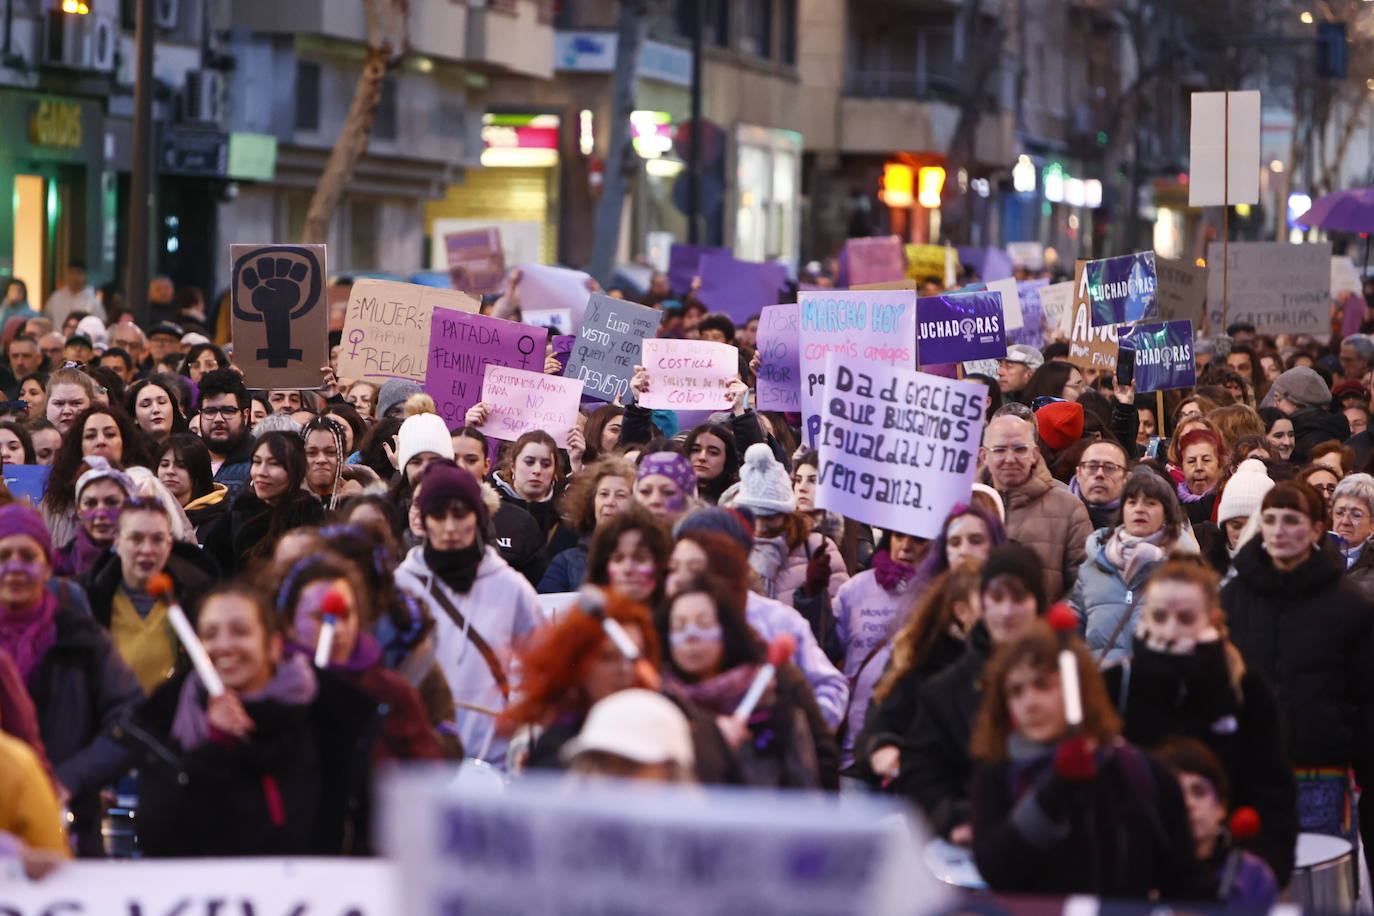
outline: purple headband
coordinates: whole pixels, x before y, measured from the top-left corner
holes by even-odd
[[[652,475],[661,475],[673,481],[685,495],[695,496],[697,481],[696,475],[688,459],[678,453],[665,451],[650,454],[642,458],[636,476],[636,482]]]
[[[46,558],[51,561],[52,551],[51,536],[39,513],[19,503],[11,503],[0,508],[0,536],[25,535],[35,540],[43,551]]]

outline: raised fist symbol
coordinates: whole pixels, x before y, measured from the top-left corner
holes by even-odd
[[[291,321],[307,313],[319,303],[322,285],[322,271],[318,260],[311,249],[295,246],[274,246],[253,249],[234,263],[234,313],[240,320],[265,323],[266,346],[258,349],[256,356],[271,368],[284,368],[293,360],[303,359],[302,349],[290,346]],[[245,308],[244,297],[252,308]]]

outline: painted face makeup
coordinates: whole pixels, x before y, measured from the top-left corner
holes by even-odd
[[[674,631],[670,635],[670,644],[675,647],[680,646],[690,641],[703,642],[720,642],[722,638],[722,631],[719,626],[709,627],[703,627],[689,623]]]

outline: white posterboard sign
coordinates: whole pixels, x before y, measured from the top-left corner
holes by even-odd
[[[1190,143],[1189,207],[1222,205],[1255,204],[1259,202],[1260,146],[1260,91],[1253,90],[1226,92],[1192,92],[1192,114]]]
[[[952,893],[921,866],[922,830],[899,806],[887,799],[705,787],[675,788],[647,783],[540,778],[531,775],[501,792],[455,786],[443,775],[413,771],[396,773],[383,787],[384,848],[400,868],[404,911],[412,916],[466,913],[653,913],[657,916],[696,916],[707,913],[832,913],[913,916],[938,910]]]
[[[1219,241],[1209,244],[1207,259],[1209,273],[1207,301],[1210,328],[1220,333],[1230,323],[1245,322],[1253,324],[1259,334],[1291,334],[1310,333],[1324,340],[1329,336],[1331,327],[1330,286],[1331,282],[1330,243],[1291,244],[1275,242],[1231,242],[1229,246],[1229,277],[1223,278],[1223,245]],[[1229,293],[1229,304],[1223,321],[1223,284]]]

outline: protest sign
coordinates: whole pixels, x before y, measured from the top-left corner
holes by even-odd
[[[1191,322],[1183,319],[1164,323],[1142,324],[1123,329],[1119,338],[1120,348],[1135,350],[1134,380],[1138,392],[1143,393],[1189,387],[1196,385],[1196,366],[1193,350],[1193,330]]]
[[[938,535],[949,512],[956,503],[968,501],[975,472],[988,392],[982,383],[953,380],[911,370],[881,366],[852,366],[840,353],[828,355],[818,450],[820,462],[816,506],[886,529],[930,539]]]
[[[642,364],[649,375],[650,391],[636,399],[641,407],[652,409],[695,409],[718,410],[731,408],[732,402],[728,396],[729,385],[739,374],[738,349],[732,345],[709,341],[650,338],[642,342]]]
[[[6,463],[3,467],[3,475],[5,487],[14,498],[21,501],[27,498],[32,506],[36,508],[39,504],[45,491],[47,482],[52,469],[51,465],[35,465]]]
[[[777,303],[780,290],[786,281],[786,269],[782,264],[773,262],[758,263],[736,260],[730,252],[709,252],[702,257],[697,270],[702,282],[695,295],[710,311],[725,314],[738,326],[743,325],[751,316],[759,314],[763,306]]]
[[[1086,261],[1079,282],[1086,288],[1079,291],[1080,295],[1086,294],[1090,304],[1092,325],[1096,327],[1109,325],[1130,324],[1157,317],[1158,312],[1155,256],[1153,250],[1109,258]]]
[[[1002,300],[1004,325],[1008,333],[1018,330],[1023,326],[1024,322],[1018,284],[1016,280],[1011,278],[986,281],[986,289],[990,292],[1001,293]]]
[[[25,879],[16,858],[0,863],[0,913],[26,916],[42,914],[119,914],[125,916],[160,914],[353,914],[357,916],[393,916],[420,911],[402,908],[398,866],[385,858],[209,858],[174,860],[147,859],[116,861],[79,860],[66,863],[38,882]]]
[[[483,428],[490,436],[512,442],[526,432],[540,430],[549,433],[560,448],[566,448],[569,431],[575,427],[583,388],[580,380],[551,375],[489,363],[485,366],[481,399],[488,407],[488,418]]]
[[[685,296],[690,290],[693,279],[697,276],[702,258],[709,253],[718,252],[732,255],[731,249],[723,247],[678,243],[673,243],[669,250],[669,260],[668,275],[671,290],[680,296]]]
[[[1034,271],[1038,271],[1044,268],[1044,246],[1042,242],[1036,241],[1008,242],[1005,247],[1007,254],[1014,266]]]
[[[932,277],[946,287],[951,287],[955,284],[957,252],[953,247],[924,244],[906,244],[905,251],[907,262],[907,277],[920,282]]]
[[[544,366],[547,332],[503,319],[440,308],[433,311],[424,390],[435,400],[439,413],[451,427],[463,424],[466,411],[481,400],[486,365],[492,364],[538,372]]]
[[[535,596],[546,621],[551,623],[556,622],[576,604],[580,596],[580,592],[558,592],[554,593],[542,593]]]
[[[329,364],[328,325],[329,317],[325,289],[327,270],[325,245],[274,245],[232,244],[231,251],[232,338],[236,365],[243,370],[247,384],[255,388],[318,388],[321,381],[320,368]]]
[[[882,365],[911,369],[916,367],[916,301],[914,292],[907,290],[881,291],[861,291],[852,290],[799,293],[800,396],[806,443],[813,448],[820,430],[821,402],[825,380],[825,361],[830,352],[838,353],[851,366]]]
[[[924,840],[919,824],[890,799],[857,796],[840,804],[823,794],[712,787],[682,787],[590,779],[577,783],[531,774],[497,792],[485,786],[455,784],[449,772],[396,772],[382,788],[382,847],[399,868],[403,911],[414,914],[655,914],[661,916],[700,916],[704,914],[861,913],[876,916],[920,916],[947,903],[953,893],[919,865]]]
[[[1072,326],[1074,295],[1074,284],[1071,280],[1043,286],[1039,291],[1039,297],[1045,316],[1045,324],[1050,337],[1057,336],[1064,339],[1068,338]]]
[[[656,334],[661,313],[656,309],[597,293],[592,295],[577,332],[577,338],[565,375],[583,381],[586,395],[604,401],[612,401],[627,390],[636,365],[641,363],[641,341]]]
[[[1008,344],[1022,344],[1031,346],[1037,349],[1043,349],[1046,338],[1046,317],[1044,307],[1040,297],[1041,290],[1048,285],[1048,279],[1034,279],[1017,284],[1017,293],[1021,308],[1024,326],[1015,330],[1009,329],[1007,334]]]
[[[355,282],[351,290],[347,309],[337,372],[340,378],[375,381],[380,384],[391,378],[402,378],[424,383],[427,366],[432,314],[436,307],[465,312],[478,312],[479,301],[461,292],[381,279],[362,279]]]
[[[518,294],[522,318],[531,313],[558,312],[567,309],[570,317],[565,331],[575,327],[580,321],[590,293],[591,276],[582,271],[552,266],[529,264],[519,264]],[[548,324],[547,319],[541,323]]]
[[[444,241],[451,282],[454,288],[472,294],[478,295],[498,292],[504,285],[506,269],[499,228],[493,227],[479,230],[445,234]]]
[[[572,321],[572,310],[565,308],[552,310],[534,311],[521,311],[522,323],[535,327],[547,328],[557,336],[569,335],[575,331]]]
[[[1067,361],[1077,365],[1084,373],[1094,377],[1104,371],[1115,371],[1118,347],[1116,326],[1093,326],[1091,322],[1091,309],[1084,274],[1086,261],[1076,262],[1071,325],[1068,337],[1070,350]]]
[[[760,363],[757,379],[757,409],[793,412],[800,410],[801,380],[800,376],[799,309],[798,304],[783,304],[764,307],[761,313],[756,342]]]
[[[999,377],[1000,360],[996,359],[980,359],[982,360],[964,361],[962,364],[964,376],[977,375],[983,375],[996,381]]]
[[[1160,320],[1165,321],[1188,319],[1198,327],[1204,322],[1207,293],[1207,269],[1188,261],[1168,259],[1156,257],[1157,295]]]
[[[1261,104],[1260,91],[1192,92],[1192,117],[1190,138],[1189,207],[1220,205],[1255,204],[1259,202]]]
[[[1331,277],[1330,292],[1332,298],[1338,298],[1345,293],[1363,293],[1360,276],[1350,256],[1332,256],[1331,261]]]
[[[906,264],[901,240],[898,235],[848,239],[845,246],[848,264],[848,276],[851,287],[874,283],[881,283],[904,279],[906,270]]]
[[[1014,274],[1014,266],[1008,254],[1000,248],[965,246],[959,246],[956,250],[959,261],[973,269],[982,281],[990,283],[993,281],[1012,278]]]
[[[1006,355],[1006,332],[1004,323],[1002,293],[985,291],[968,293],[952,293],[937,297],[922,298],[917,301],[918,364],[939,364],[985,359],[998,359]]]
[[[1215,241],[1209,245],[1207,261],[1209,268],[1207,306],[1210,327],[1219,333],[1230,323],[1251,322],[1259,334],[1310,333],[1324,339],[1330,334],[1330,243],[1291,244],[1264,242],[1230,242],[1229,250],[1229,304],[1223,321],[1223,244]]]

